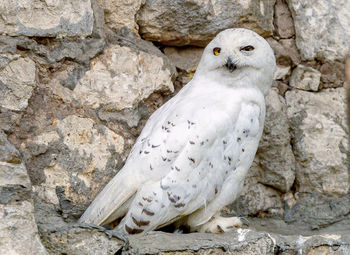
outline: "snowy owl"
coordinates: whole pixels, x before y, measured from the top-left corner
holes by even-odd
[[[191,231],[212,232],[225,232],[234,226],[239,226],[241,221],[237,217],[226,218],[220,217],[219,212],[225,206],[233,202],[238,196],[243,186],[245,176],[253,161],[263,129],[265,114],[265,96],[271,85],[276,65],[273,51],[267,42],[255,32],[245,29],[228,29],[219,33],[205,48],[193,79],[174,97],[152,114],[132,149],[124,166],[95,199],[82,216],[79,222],[103,225],[121,219],[115,230],[124,234],[138,234],[156,229],[174,222],[187,225]]]

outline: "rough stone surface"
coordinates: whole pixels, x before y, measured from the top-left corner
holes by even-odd
[[[293,39],[285,39],[278,41],[277,41],[272,38],[268,38],[267,40],[274,51],[276,56],[276,61],[277,65],[284,66],[291,66],[299,64],[301,61],[299,54],[294,41]]]
[[[189,73],[194,73],[196,69],[202,55],[203,49],[204,48],[194,47],[184,47],[180,48],[172,47],[165,47],[164,50],[165,55],[173,62],[176,67]]]
[[[237,1],[233,4],[231,1],[223,0],[213,2],[206,0],[188,0],[185,5],[181,0],[172,1],[166,0],[146,0],[144,5],[141,8],[137,16],[137,23],[139,24],[141,36],[147,40],[156,41],[169,45],[190,45],[205,46],[217,33],[226,28],[233,27],[243,27],[251,29],[262,35],[271,35],[273,30],[273,7],[276,0],[260,1],[256,0],[250,1]]]
[[[36,70],[35,63],[29,58],[23,58],[18,55],[15,55],[3,62],[3,69],[0,65],[0,106],[1,106],[10,110],[14,110],[19,111],[24,109],[28,106],[28,101],[32,94],[32,92],[36,85]]]
[[[291,76],[290,79],[290,86],[291,86],[298,89],[309,91],[318,91],[318,90],[320,83],[321,73],[313,68],[302,65],[298,65],[293,71]]]
[[[283,206],[281,197],[279,192],[274,189],[267,187],[262,184],[258,183],[251,183],[248,181],[244,187],[240,196],[234,204],[229,206],[223,210],[223,213],[230,214],[228,215],[234,214],[240,216],[257,216],[263,217],[267,215],[271,216],[282,215],[283,210]]]
[[[25,167],[20,158],[19,152],[8,142],[4,133],[0,132],[0,218],[0,254],[29,254],[47,254],[45,248],[41,243],[39,238],[38,231],[34,218],[34,209],[31,197],[31,184]]]
[[[74,0],[48,1],[43,1],[37,0],[31,1],[19,0],[0,0],[0,11],[1,15],[0,24],[0,33],[12,36],[17,36],[21,35],[30,36],[52,37],[59,36],[87,36],[92,33],[94,18],[90,0],[84,0],[80,1]]]
[[[133,33],[138,34],[138,26],[135,20],[136,13],[140,9],[141,5],[144,1],[144,0],[104,0],[98,0],[98,2],[103,9],[104,9],[105,23],[107,26],[114,30],[117,30],[125,27],[131,30]]]
[[[71,228],[65,227],[60,229],[56,229],[52,231],[43,232],[43,239],[46,245],[49,252],[54,255],[69,254],[102,255],[110,255],[117,254],[118,251],[122,249],[123,243],[119,240],[115,238],[110,239],[107,235],[96,230],[90,231],[92,230],[77,228]]]
[[[120,164],[119,154],[123,151],[123,145],[124,141],[122,137],[102,125],[95,124],[93,120],[70,115],[62,120],[56,120],[46,131],[31,138],[22,144],[21,148],[30,167],[30,175],[36,195],[47,203],[60,204],[62,212],[72,204],[89,204],[89,203],[117,171]]]
[[[350,1],[250,0],[229,1],[189,0],[91,0],[29,1],[0,0],[0,218],[0,254],[68,254],[331,254],[350,254],[350,190],[347,153],[349,138],[345,113],[344,62],[349,45]],[[230,27],[244,27],[252,29],[265,37],[275,51],[278,68],[273,86],[266,98],[267,111],[264,131],[256,157],[246,179],[242,193],[236,202],[222,210],[223,215],[245,216],[245,227],[224,235],[194,234],[179,235],[155,232],[142,236],[131,236],[129,249],[115,238],[109,239],[103,232],[73,226],[91,201],[122,166],[132,146],[150,115],[191,80],[198,64],[203,47],[218,32]],[[303,65],[314,69],[304,70]]]
[[[260,182],[269,186],[271,186],[283,192],[289,191],[294,181],[295,175],[295,160],[290,142],[291,142],[291,137],[289,133],[289,127],[286,103],[283,97],[279,96],[277,89],[272,88],[269,92],[266,98],[266,119],[262,138],[259,144],[257,156],[260,165],[263,171],[259,173],[261,174]]]
[[[289,5],[294,21],[296,36],[296,43],[303,59],[308,60],[317,59],[334,61],[335,60],[344,60],[350,45],[350,2],[347,0],[336,1],[338,0],[322,0],[317,2],[316,5],[314,1],[296,0],[289,0]]]
[[[274,22],[276,27],[276,34],[281,38],[289,38],[293,37],[295,33],[293,20],[289,9],[287,4],[285,0],[277,0],[275,6],[275,18]]]
[[[348,129],[345,114],[346,110],[345,99],[346,94],[344,88],[322,90],[318,94],[299,90],[294,90],[286,92],[286,99],[292,134],[294,154],[298,163],[297,172],[297,180],[300,192],[315,191],[325,194],[334,195],[344,195],[348,193],[349,189],[349,178],[348,165],[349,163],[347,155],[348,147]]]
[[[343,87],[345,82],[345,67],[344,63],[340,62],[325,62],[327,63],[323,63],[319,69],[321,73],[321,83],[323,88],[327,88],[334,87],[334,88],[339,87]]]
[[[62,97],[64,101],[69,102],[76,100],[82,105],[88,106],[94,109],[104,106],[110,111],[116,111],[134,107],[142,100],[145,99],[155,91],[169,92],[173,91],[172,77],[173,73],[166,65],[163,58],[152,55],[142,51],[137,51],[125,46],[113,45],[105,50],[103,54],[92,60],[91,67],[77,83],[73,90],[68,89],[63,87],[58,84],[53,84],[55,93]]]
[[[297,200],[295,202],[292,206],[287,205],[284,216],[284,220],[289,224],[291,223],[302,224],[307,227],[311,230],[315,230],[324,228],[330,226],[335,223],[339,225],[338,229],[348,230],[347,224],[350,220],[350,198],[349,194],[338,198],[330,197],[325,196],[315,192],[312,193],[297,193],[296,196]]]

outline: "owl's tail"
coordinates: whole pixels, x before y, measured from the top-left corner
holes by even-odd
[[[132,200],[133,195],[137,192],[137,181],[131,179],[127,169],[123,168],[119,172],[105,187],[97,196],[84,213],[79,220],[80,223],[86,223],[100,225],[104,225],[109,223],[125,215]]]

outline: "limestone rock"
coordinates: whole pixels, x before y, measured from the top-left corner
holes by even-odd
[[[291,67],[289,66],[280,66],[278,64],[274,75],[274,80],[283,80],[285,79],[290,75],[291,71]]]
[[[124,27],[130,29],[133,33],[138,34],[138,26],[135,21],[135,17],[137,12],[140,8],[144,0],[104,0],[98,0],[98,2],[104,10],[105,15],[105,22],[107,26],[114,30],[120,29]]]
[[[139,32],[144,39],[163,43],[163,44],[180,46],[183,45],[188,45],[205,46],[219,31],[232,27],[243,27],[251,29],[264,36],[271,35],[273,30],[273,7],[276,1],[260,1],[256,0],[250,1],[243,0],[234,2],[226,0],[221,0],[213,2],[206,0],[189,0],[185,1],[177,0],[173,1],[167,0],[146,0],[137,15],[137,22],[140,28]]]
[[[340,87],[344,86],[345,80],[345,67],[344,63],[335,61],[336,62],[329,62],[323,63],[319,70],[320,70],[321,74],[321,80],[322,88],[327,88],[334,87],[332,88]]]
[[[7,140],[4,134],[0,131],[0,213],[1,217],[0,224],[0,254],[47,254],[39,238],[38,231],[34,218],[34,209],[31,197],[31,184],[25,167],[20,158],[19,153]]]
[[[106,234],[99,232],[95,230],[92,231],[87,229],[75,228],[66,228],[56,229],[53,231],[48,231],[43,233],[43,238],[47,244],[47,250],[50,251],[50,254],[65,254],[88,255],[112,255],[117,253],[122,247],[122,241],[115,238],[109,238]]]
[[[168,47],[164,48],[164,52],[167,57],[173,62],[176,67],[189,73],[192,72],[194,73],[196,69],[201,58],[203,52],[203,48],[195,47],[190,47],[192,46],[188,47],[183,47],[179,48],[173,47]]]
[[[36,70],[35,63],[29,58],[23,58],[18,55],[10,59],[6,65],[2,69],[0,66],[0,106],[1,106],[10,110],[14,110],[18,111],[23,110],[27,107],[28,101],[32,94],[32,92],[36,85]]]
[[[73,90],[62,87],[60,83],[52,84],[54,93],[62,97],[64,101],[69,102],[76,100],[79,104],[91,107],[95,109],[103,106],[110,111],[116,111],[133,107],[156,91],[160,91],[168,93],[174,91],[172,80],[173,73],[167,65],[162,57],[138,50],[125,46],[113,45],[106,49],[103,54],[93,59],[91,63],[91,69],[84,74],[79,80]]]
[[[265,186],[259,183],[249,184],[245,185],[240,196],[234,204],[227,207],[228,209],[225,208],[224,212],[230,214],[231,211],[240,216],[258,216],[262,217],[266,215],[273,216],[279,216],[282,214],[283,208],[282,200],[279,192],[271,188]]]
[[[301,62],[299,54],[295,44],[294,39],[282,39],[278,41],[277,41],[272,38],[267,38],[267,40],[270,45],[274,51],[276,56],[276,61],[277,65],[283,66],[287,67],[288,66],[298,65]]]
[[[317,93],[313,93],[299,90],[286,91],[286,100],[288,107],[288,117],[290,121],[294,154],[298,163],[297,174],[297,180],[301,192],[307,192],[316,191],[324,194],[333,195],[346,195],[349,191],[349,185],[348,159],[347,155],[348,149],[348,130],[346,116],[346,95],[345,88],[327,89]]]
[[[317,59],[334,61],[335,60],[344,60],[350,45],[350,2],[347,0],[321,0],[316,3],[311,0],[289,0],[289,5],[294,21],[296,37],[296,43],[303,59],[308,60]]]
[[[291,138],[289,132],[289,127],[286,104],[284,98],[279,95],[276,88],[271,88],[266,98],[266,116],[263,134],[259,144],[258,152],[256,157],[259,159],[259,163],[263,171],[260,172],[259,182],[275,188],[283,192],[288,191],[294,182],[295,174],[295,160],[290,142]]]
[[[275,6],[275,21],[276,31],[277,35],[281,38],[289,38],[293,37],[295,33],[293,20],[289,9],[287,4],[285,0],[277,0]]]
[[[41,244],[34,218],[34,211],[33,204],[28,201],[20,201],[18,202],[13,202],[9,204],[0,204],[0,215],[2,215],[0,223],[0,253],[3,254],[47,254],[47,253],[43,245]]]
[[[290,80],[289,85],[295,88],[304,90],[309,91],[318,91],[318,90],[320,83],[321,73],[311,67],[309,67],[302,65],[298,65],[293,71]]]
[[[350,196],[349,194],[342,197],[336,198],[329,197],[315,192],[312,193],[300,193],[296,194],[297,198],[296,203],[291,207],[287,206],[285,211],[284,220],[289,224],[294,222],[295,223],[302,224],[310,229],[314,229],[315,230],[327,227],[334,223],[333,228],[340,230],[346,230],[349,228],[346,224],[350,219]]]
[[[121,163],[119,154],[123,152],[123,145],[124,141],[122,137],[102,125],[96,123],[91,119],[78,117],[73,114],[61,120],[55,120],[51,127],[47,127],[45,132],[39,134],[31,138],[20,146],[22,150],[29,168],[34,191],[43,201],[57,205],[59,204],[64,214],[66,210],[71,210],[73,205],[82,205],[89,204],[97,194],[116,173],[120,167]]]
[[[12,36],[21,36],[19,35],[32,36],[50,37],[61,36],[87,36],[92,33],[94,18],[90,0],[84,0],[80,1],[76,0],[52,1],[45,1],[35,0],[31,1],[19,0],[0,0],[0,12],[3,18],[0,21],[0,33]]]

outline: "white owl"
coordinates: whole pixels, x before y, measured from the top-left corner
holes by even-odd
[[[228,29],[218,34],[206,47],[193,79],[174,97],[156,111],[149,119],[136,142],[124,166],[95,199],[82,216],[79,222],[103,225],[122,217],[116,231],[126,234],[136,234],[150,231],[177,221],[187,225],[193,231],[225,232],[233,225],[239,225],[240,221],[236,217],[224,218],[219,216],[219,211],[237,198],[242,188],[246,174],[254,158],[263,129],[265,114],[265,102],[264,97],[271,85],[276,65],[273,51],[265,40],[255,32],[245,29]]]

